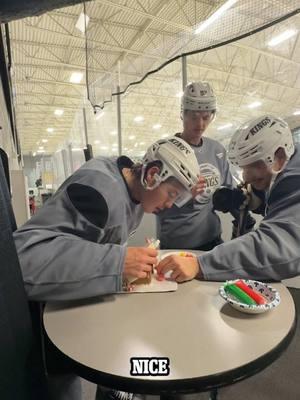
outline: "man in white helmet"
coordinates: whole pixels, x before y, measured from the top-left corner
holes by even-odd
[[[220,245],[214,249],[196,258],[183,260],[179,257],[169,257],[162,261],[157,268],[162,274],[172,269],[177,281],[183,281],[189,279],[191,270],[195,270],[195,265],[198,264],[198,273],[194,276],[206,280],[223,280],[239,278],[246,278],[261,280],[280,280],[294,277],[300,274],[300,253],[299,249],[300,235],[300,145],[294,146],[292,134],[286,122],[268,114],[257,119],[251,120],[240,127],[232,138],[229,147],[229,160],[235,165],[241,168],[245,182],[255,190],[264,192],[265,196],[264,218],[257,229],[231,241]],[[243,208],[247,202],[252,203],[251,193],[243,198]]]
[[[212,195],[219,186],[232,186],[232,179],[224,147],[217,141],[204,136],[206,130],[215,117],[217,108],[216,99],[212,86],[207,82],[191,82],[185,88],[181,103],[181,117],[183,121],[183,132],[175,135],[185,140],[193,149],[197,158],[201,175],[206,179],[206,186],[205,191],[181,208],[175,206],[158,214],[158,230],[162,249],[186,249],[209,250],[221,243],[221,226],[220,219],[214,211],[212,201]]]
[[[170,207],[178,200],[181,204],[190,199],[192,189],[198,182],[199,170],[197,160],[191,147],[183,139],[173,137],[153,144],[148,150],[141,164],[135,164],[125,156],[112,158],[98,157],[87,162],[63,183],[52,198],[26,223],[15,232],[14,236],[23,276],[26,291],[29,299],[41,302],[48,301],[81,299],[121,291],[123,280],[135,278],[145,278],[157,261],[157,250],[145,247],[127,247],[126,243],[128,238],[138,226],[144,212],[152,213]],[[80,389],[74,380],[58,373],[59,378],[53,380],[56,388],[50,397],[56,400],[67,399],[77,400],[81,398]],[[57,384],[58,379],[62,384]]]

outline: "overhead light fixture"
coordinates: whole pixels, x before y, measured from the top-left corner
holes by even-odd
[[[113,143],[112,146],[113,147],[117,147],[119,145],[117,143]]]
[[[176,97],[181,98],[183,96],[184,92],[182,91],[180,91],[176,93]]]
[[[73,153],[74,152],[78,152],[84,150],[81,148],[72,148]]]
[[[36,156],[36,152],[33,152],[33,157],[35,157]]]
[[[49,133],[53,133],[54,129],[55,128],[47,128],[47,132]]]
[[[39,150],[43,150],[45,148],[43,146],[39,146]]]
[[[96,114],[96,118],[95,116],[96,120],[98,120],[103,117],[105,113],[104,112],[104,111],[99,112],[101,113]]]
[[[85,33],[85,31],[88,25],[90,17],[82,12],[79,16],[79,17],[76,23],[75,27],[83,33]]]
[[[162,138],[165,138],[169,136],[169,134],[164,134],[163,133]]]
[[[70,82],[76,84],[80,83],[82,79],[83,75],[83,73],[81,72],[73,72],[70,77]]]
[[[47,143],[48,141],[48,139],[42,139],[43,144],[44,143]]]
[[[293,115],[300,115],[300,110],[298,110],[294,112]]]
[[[142,122],[144,119],[144,117],[142,116],[137,116],[134,118],[134,122]]]
[[[100,149],[103,150],[108,150],[108,147],[106,146],[101,146]]]
[[[155,130],[157,130],[161,128],[163,126],[160,124],[155,124],[151,127]]]
[[[233,124],[229,123],[227,124],[226,124],[217,128],[217,130],[222,130],[227,129],[233,126]]]
[[[39,149],[41,150],[37,150],[37,153],[45,153],[45,150]]]
[[[297,32],[298,31],[293,29],[289,29],[274,37],[273,39],[268,42],[268,46],[274,47],[275,46],[290,38],[296,34]]]
[[[131,140],[135,139],[135,135],[130,135],[129,138],[129,140]]]
[[[234,5],[237,1],[238,0],[228,0],[228,1],[224,3],[221,7],[206,20],[200,24],[200,26],[196,29],[194,33],[197,34],[201,33],[202,32],[210,25],[214,22],[226,11]]]
[[[139,145],[141,145],[141,146],[146,144],[144,143],[146,142],[140,142]]]
[[[62,116],[64,112],[64,110],[62,109],[56,109],[54,112],[55,115],[58,116]]]
[[[117,132],[118,131],[114,130],[110,132],[110,135],[114,136],[117,135]]]
[[[135,149],[138,145],[138,144],[137,141],[134,145]]]
[[[115,152],[119,150],[115,147],[113,148],[112,149],[113,152]]]
[[[100,140],[96,140],[95,139],[94,144],[99,144],[100,142]]]
[[[262,105],[263,104],[259,101],[256,101],[248,105],[248,109],[249,108],[251,109],[256,108]]]

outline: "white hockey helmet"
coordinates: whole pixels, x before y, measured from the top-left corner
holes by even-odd
[[[191,191],[192,189],[198,181],[200,175],[198,162],[194,152],[190,145],[182,139],[176,136],[165,139],[159,140],[149,147],[142,161],[143,165],[141,178],[141,182],[146,189],[149,190],[155,189],[161,183],[165,181],[170,177],[174,177],[181,183],[185,190],[176,200],[175,204],[179,207],[186,203],[192,196]],[[160,173],[156,175],[156,184],[150,187],[147,184],[145,178],[147,165],[154,161],[160,161],[162,165]]]
[[[295,150],[291,131],[287,123],[282,119],[269,115],[265,115],[258,118],[251,120],[240,126],[231,139],[229,144],[228,157],[229,161],[234,165],[241,167],[245,166],[260,160],[264,161],[267,164],[273,164],[275,153],[278,148],[283,148],[288,160],[292,156]]]
[[[217,107],[216,98],[212,86],[207,82],[203,82],[191,82],[186,85],[181,101],[181,111],[187,110],[198,111],[207,111],[216,112]]]

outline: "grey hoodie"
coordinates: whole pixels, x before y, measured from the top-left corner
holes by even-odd
[[[120,172],[123,166],[129,167],[133,164],[127,157],[115,158],[108,158],[98,157],[86,163],[62,184],[55,194],[31,219],[15,232],[14,236],[27,293],[30,299],[38,301],[79,299],[122,290],[122,275],[127,239],[139,224],[143,214],[142,207],[131,199],[127,186]]]
[[[266,209],[265,216],[256,230],[229,242],[220,245],[210,251],[198,257],[206,280],[222,280],[240,278],[250,278],[260,280],[281,280],[300,275],[300,148],[297,144],[295,153],[281,173],[276,178],[266,198]]]

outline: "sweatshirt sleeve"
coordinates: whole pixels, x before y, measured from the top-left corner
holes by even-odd
[[[272,210],[268,216],[264,218],[257,230],[218,246],[213,250],[203,254],[198,257],[205,280],[210,280],[221,281],[229,279],[244,278],[262,280],[280,280],[293,277],[300,274],[300,254],[299,250],[300,234],[300,208],[299,201],[289,206],[281,200]]]
[[[104,230],[107,219],[108,209],[104,199],[98,192],[94,192],[88,187],[73,185],[63,194],[62,198],[47,202],[43,208],[31,220],[15,233],[15,240],[26,290],[30,300],[45,301],[70,300],[91,297],[107,293],[113,293],[121,290],[123,265],[126,252],[126,246],[107,239],[107,235],[111,237],[119,230],[115,227]]]

